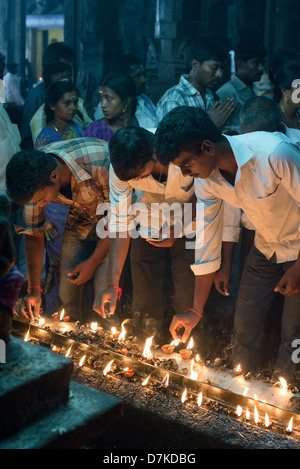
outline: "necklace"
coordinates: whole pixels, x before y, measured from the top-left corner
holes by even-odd
[[[59,135],[64,135],[69,128],[70,126],[69,122],[68,125],[66,129],[64,131],[60,132],[56,126],[52,123],[51,124],[51,125],[57,133],[61,134]]]
[[[285,111],[281,105],[280,106],[281,110],[287,122],[290,122],[292,125],[293,123],[291,119],[291,117],[288,117]],[[297,117],[298,127],[300,130],[300,117],[297,111],[296,115]]]

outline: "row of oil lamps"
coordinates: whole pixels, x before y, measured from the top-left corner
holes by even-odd
[[[124,325],[131,320],[126,319],[121,325],[121,331],[117,331],[115,327],[111,328],[112,336],[121,342],[125,340],[126,332]],[[144,361],[151,360],[152,356],[151,347],[154,336],[147,338],[146,340],[143,353]],[[179,351],[180,355],[182,359],[190,359],[192,356],[192,349],[194,345],[193,337],[191,338],[186,348]],[[162,351],[166,354],[170,354],[174,352],[175,348],[180,342],[180,338],[172,342],[161,347]],[[197,381],[198,375],[193,368],[194,363],[198,363],[203,364],[198,354],[191,362],[191,373],[190,378]],[[124,374],[127,378],[131,378],[136,371],[127,367],[122,370]],[[254,404],[254,424],[260,424],[260,417],[256,406]],[[103,375],[106,376],[111,370],[114,360],[111,360],[106,366],[103,371]],[[169,387],[169,374],[167,373],[161,382],[161,386],[165,388]],[[293,416],[286,427],[286,433],[293,433]],[[272,424],[267,413],[265,413],[264,424],[266,428],[270,428]],[[64,309],[60,314],[55,316],[57,318],[61,321],[68,322],[70,317],[64,317]],[[235,375],[238,376],[243,373],[241,366],[237,365],[233,370]],[[99,329],[97,322],[92,322],[90,325],[91,332],[95,332]],[[197,405],[201,407],[203,400],[202,392],[200,392],[197,399]],[[242,407],[238,405],[236,411],[237,417],[242,417],[243,411]],[[287,390],[287,384],[284,378],[279,378],[281,385],[284,390]],[[187,389],[185,388],[181,397],[181,402],[184,403],[187,397]],[[150,380],[151,374],[140,384],[144,387],[147,386]],[[248,423],[250,420],[250,412],[247,408],[245,411],[245,419]],[[83,366],[86,360],[86,355],[83,355],[79,362],[79,367]],[[55,346],[51,350],[56,353],[60,353],[61,349]],[[70,346],[65,355],[66,357],[70,357],[72,346]],[[25,342],[29,340],[30,327],[24,339]],[[39,325],[44,325],[45,321],[44,318],[39,318]]]

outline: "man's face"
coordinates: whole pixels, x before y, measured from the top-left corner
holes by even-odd
[[[179,167],[183,175],[191,177],[204,179],[208,177],[215,168],[214,158],[206,152],[200,152],[193,150],[187,150],[185,151],[181,151],[178,156],[173,162],[173,164]]]
[[[237,73],[238,75],[244,82],[252,85],[255,82],[261,81],[260,80],[264,70],[265,59],[252,58],[244,62],[240,62],[238,65],[237,69]]]
[[[146,92],[146,72],[142,64],[138,65],[131,65],[129,75],[132,77],[135,82],[137,89],[137,95],[141,94]]]
[[[36,191],[30,201],[30,203],[38,204],[41,208],[45,207],[47,203],[49,203],[55,201],[59,193],[60,187],[59,183],[57,182],[56,182],[52,185],[50,185]]]
[[[196,73],[195,74],[195,79],[202,87],[211,89],[213,90],[218,88],[221,82],[224,73],[225,63],[221,61],[209,60],[205,61],[201,63],[195,60],[192,64],[193,69]]]

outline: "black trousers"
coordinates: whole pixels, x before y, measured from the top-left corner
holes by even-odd
[[[253,245],[247,258],[240,285],[236,306],[234,321],[234,333],[233,356],[234,365],[241,364],[244,371],[251,371],[258,372],[263,371],[263,365],[265,361],[266,345],[269,333],[268,326],[270,320],[267,316],[271,314],[271,322],[276,320],[276,311],[280,305],[274,302],[274,289],[277,283],[288,269],[294,262],[276,263],[268,259]],[[300,294],[284,297],[284,302],[278,350],[274,350],[274,377],[283,376],[289,383],[300,384],[300,361],[295,355],[295,346],[300,339]],[[282,298],[278,293],[276,302],[281,302]],[[273,301],[273,308],[269,308]]]
[[[149,337],[154,333],[156,338],[171,337],[168,331],[168,326],[165,322],[167,311],[171,312],[171,315],[181,313],[193,305],[194,285],[194,274],[189,266],[194,263],[194,249],[187,249],[186,244],[187,238],[177,238],[172,247],[168,248],[154,247],[142,238],[132,239],[131,244],[130,258],[133,292],[132,314],[135,325],[139,334],[145,337]]]

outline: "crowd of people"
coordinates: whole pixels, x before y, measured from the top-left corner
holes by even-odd
[[[19,133],[1,103],[1,189],[12,202],[11,224],[16,252],[15,259],[1,277],[5,280],[24,256],[27,273],[23,274],[27,290],[18,313],[30,321],[40,314],[41,306],[49,316],[62,307],[75,320],[84,322],[121,314],[120,304],[124,295],[129,302],[133,328],[141,339],[153,335],[158,343],[165,343],[167,336],[186,342],[205,313],[205,306],[213,286],[222,295],[227,296],[235,248],[239,247],[239,288],[234,315],[233,362],[241,364],[243,371],[257,372],[264,368],[264,351],[267,334],[266,319],[271,312],[275,296],[282,310],[280,345],[274,356],[271,377],[283,376],[291,383],[300,385],[300,365],[293,352],[300,340],[300,152],[300,52],[282,50],[270,59],[263,44],[253,40],[242,41],[235,49],[235,71],[227,82],[223,78],[229,58],[228,51],[211,38],[191,41],[187,54],[188,71],[154,104],[146,94],[146,74],[141,59],[128,54],[117,58],[110,71],[99,83],[99,105],[91,117],[72,79],[73,50],[64,43],[52,43],[43,53],[43,81],[31,90],[23,102],[23,117]],[[256,86],[264,75],[268,86],[258,95]],[[166,312],[171,310],[174,317],[168,326],[165,320]],[[1,241],[1,256],[5,257],[5,243]],[[13,78],[9,69],[7,83]],[[24,249],[17,239],[24,239]]]

